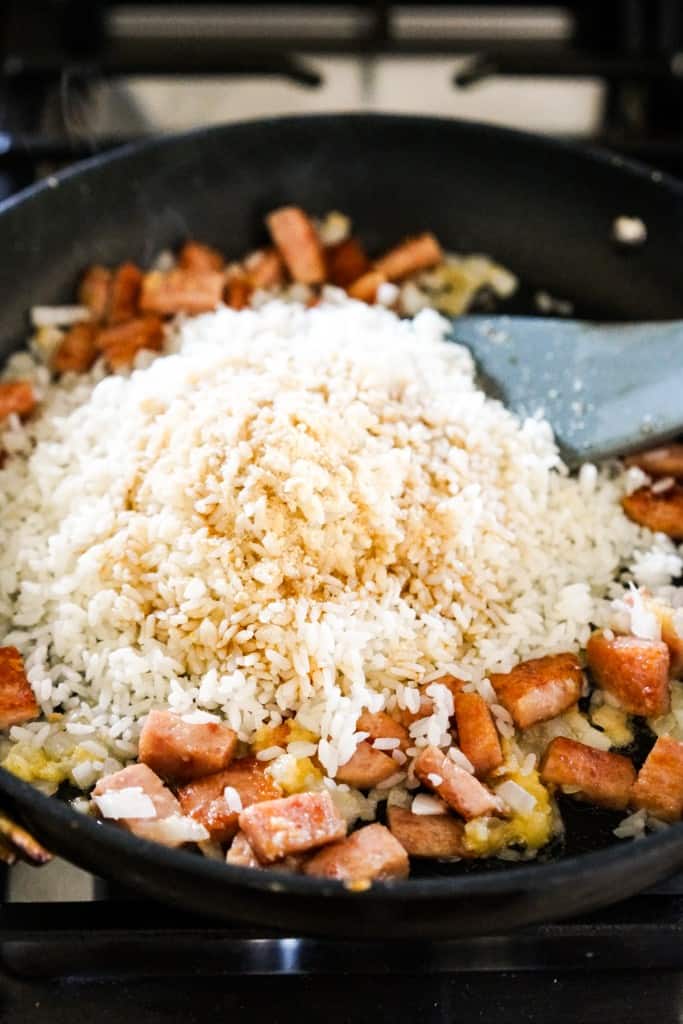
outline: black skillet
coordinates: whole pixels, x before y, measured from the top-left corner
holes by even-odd
[[[113,263],[130,258],[146,264],[157,253],[190,237],[213,243],[235,258],[263,240],[263,214],[282,203],[297,203],[316,214],[335,208],[349,213],[371,251],[379,251],[406,234],[432,229],[450,250],[489,253],[516,272],[524,283],[515,311],[533,313],[530,297],[537,287],[574,303],[576,315],[616,319],[683,318],[680,253],[683,236],[683,186],[647,169],[538,138],[489,127],[444,120],[362,115],[282,119],[219,128],[143,143],[89,161],[0,205],[0,354],[4,357],[23,343],[30,305],[71,301],[79,272],[91,262]],[[571,809],[568,846],[550,851],[544,862],[497,868],[426,865],[408,882],[376,885],[364,893],[350,893],[337,883],[230,867],[184,851],[170,851],[84,817],[0,769],[0,803],[50,848],[85,868],[168,902],[221,917],[313,933],[437,937],[497,931],[543,919],[554,919],[624,898],[683,866],[683,825],[635,843],[611,841],[612,820],[591,810]],[[613,219],[623,214],[640,216],[647,225],[647,243],[633,249],[612,240]]]

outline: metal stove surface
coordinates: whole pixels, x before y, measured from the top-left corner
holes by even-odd
[[[5,896],[0,908],[0,1019],[7,1024],[41,1021],[59,1024],[90,1014],[101,1024],[125,1020],[133,1013],[143,1021],[203,1021],[228,1013],[248,1012],[252,1020],[286,1024],[306,1015],[329,1022],[377,1020],[476,1021],[495,1013],[497,1021],[596,1021],[626,1010],[632,1022],[683,1020],[683,875],[667,882],[646,894],[583,918],[468,940],[409,942],[396,937],[385,942],[325,940],[209,921],[139,899],[59,861],[43,870],[15,867],[5,877]]]

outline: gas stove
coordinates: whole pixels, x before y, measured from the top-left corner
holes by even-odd
[[[680,0],[607,0],[535,6],[518,2],[401,4],[381,0],[365,3],[241,3],[150,0],[145,3],[119,3],[108,0],[5,0],[0,7],[0,189],[5,195],[64,163],[145,134],[277,114],[352,110],[424,113],[488,121],[591,142],[648,161],[659,168],[683,175],[683,13]]]

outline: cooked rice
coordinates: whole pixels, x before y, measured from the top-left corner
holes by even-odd
[[[451,672],[488,699],[502,733],[514,732],[487,678],[527,658],[585,647],[592,623],[609,624],[611,599],[626,595],[618,579],[629,566],[636,583],[654,579],[667,591],[682,562],[672,543],[633,524],[622,513],[618,500],[633,483],[633,472],[585,470],[572,479],[560,461],[548,424],[539,418],[521,421],[476,388],[470,354],[442,339],[447,325],[431,310],[404,322],[385,309],[352,303],[330,289],[322,305],[311,310],[277,301],[238,314],[226,309],[179,322],[168,342],[168,358],[140,355],[135,373],[105,377],[103,367],[51,383],[46,369],[27,352],[12,357],[6,375],[31,378],[44,401],[39,413],[25,424],[10,416],[0,441],[8,456],[1,472],[0,614],[5,643],[19,646],[46,720],[11,729],[10,768],[53,788],[65,776],[82,788],[136,756],[140,723],[152,707],[168,707],[195,722],[202,715],[225,719],[247,743],[259,728],[292,716],[313,735],[319,761],[332,778],[357,745],[356,721],[363,708],[420,710],[418,684]],[[427,744],[448,745],[452,695],[435,681],[427,689],[435,710],[411,726],[412,754]],[[330,783],[349,817],[372,815],[376,801]],[[409,767],[384,782],[380,793],[417,786]],[[273,745],[257,755],[276,764],[301,752]],[[604,739],[604,734],[563,716],[559,728]],[[541,751],[547,728],[527,748]]]

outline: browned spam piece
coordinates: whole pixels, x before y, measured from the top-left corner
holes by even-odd
[[[37,401],[33,387],[29,381],[21,380],[0,382],[0,421],[12,414],[16,414],[22,417],[29,415],[36,406]]]
[[[155,711],[149,713],[142,728],[139,743],[139,760],[147,764],[161,777],[181,783],[190,781],[225,769],[233,759],[237,743],[237,734],[225,724],[212,722],[198,723],[188,723],[171,711]]]
[[[258,801],[269,801],[280,797],[282,791],[265,772],[266,765],[253,757],[237,759],[226,769],[190,783],[178,790],[178,797],[183,813],[192,817],[206,828],[212,840],[221,843],[227,842],[237,833],[239,814],[229,809],[224,797],[225,787],[232,787],[239,794],[243,809]]]
[[[428,747],[421,750],[414,763],[415,774],[425,786],[433,791],[464,819],[469,820],[480,816],[501,815],[503,808],[497,797],[474,776],[456,764],[436,747]]]
[[[683,818],[683,744],[663,735],[657,739],[639,773],[631,794],[632,805],[638,809],[643,808],[660,820],[673,822]]]
[[[679,679],[683,674],[683,636],[679,635],[674,622],[674,609],[654,599],[645,598],[646,607],[655,614],[661,630],[661,638],[669,650],[669,675],[675,679]]]
[[[587,662],[597,686],[614,696],[625,710],[632,714],[647,717],[659,716],[666,713],[670,707],[669,668],[670,656],[666,644],[662,641],[656,641],[627,636],[606,637],[602,631],[595,631],[587,643]]]
[[[463,823],[449,814],[418,815],[403,807],[392,806],[387,809],[388,828],[410,856],[418,858],[457,859],[470,856],[464,842],[464,828]]]
[[[385,275],[375,270],[371,270],[352,283],[347,289],[348,294],[351,298],[371,304],[376,301],[378,289],[382,284],[386,283],[387,279]]]
[[[158,271],[149,272],[144,276],[140,298],[140,308],[142,312],[151,313],[160,316],[171,316],[181,313],[195,315],[214,310],[222,302],[224,283],[224,273],[217,271],[205,271],[201,272],[180,268],[176,268],[165,273]]]
[[[142,316],[118,325],[100,329],[97,333],[95,339],[96,346],[103,354],[110,367],[115,371],[127,369],[132,365],[138,352],[142,350],[160,351],[163,345],[163,323],[157,316]]]
[[[622,755],[600,750],[564,737],[556,737],[547,747],[541,765],[541,780],[547,784],[557,786],[580,800],[613,810],[623,810],[628,806],[632,787],[636,777],[636,772],[630,760]]]
[[[139,267],[129,261],[118,267],[112,276],[107,321],[111,325],[121,324],[135,317],[138,313],[140,295],[143,278],[143,274]]]
[[[208,245],[194,241],[188,240],[182,247],[178,255],[178,266],[183,269],[198,272],[222,271],[225,264],[224,258],[220,251]]]
[[[477,692],[460,692],[455,695],[454,704],[459,746],[473,766],[478,777],[485,778],[503,763],[503,755],[499,738],[493,718],[486,702]]]
[[[304,868],[304,873],[310,876],[338,879],[347,882],[365,882],[406,878],[409,873],[409,861],[405,849],[385,826],[375,823],[361,828],[346,838],[325,847],[308,860]]]
[[[382,257],[375,262],[375,270],[381,274],[388,280],[394,281],[403,279],[414,273],[431,268],[442,262],[444,255],[440,245],[434,235],[430,233],[426,233],[406,240],[390,250]]]
[[[156,811],[156,819],[135,818],[119,819],[117,823],[139,837],[156,840],[158,821],[180,813],[180,806],[177,799],[156,774],[146,764],[132,764],[121,770],[98,781],[92,795],[96,797],[110,791],[131,788],[141,788],[152,802]]]
[[[655,532],[661,532],[678,541],[683,540],[683,486],[678,483],[662,493],[655,493],[648,487],[642,487],[622,499],[622,506],[627,516],[635,522]]]
[[[624,461],[627,467],[636,466],[653,478],[659,478],[672,477],[683,480],[683,443],[674,443],[666,446],[662,446],[627,457]]]
[[[275,210],[266,217],[266,223],[272,239],[294,281],[309,285],[320,284],[325,281],[326,271],[325,254],[313,222],[301,208],[290,206]]]
[[[350,760],[338,768],[335,781],[360,789],[371,789],[397,772],[397,765],[395,760],[385,752],[373,748],[369,742],[363,740],[357,747]]]
[[[580,663],[574,654],[564,653],[530,660],[519,664],[509,673],[491,675],[491,681],[500,702],[509,712],[518,728],[524,729],[557,716],[577,702],[582,691],[582,673]]]
[[[361,732],[368,732],[370,739],[370,743],[377,739],[394,739],[399,741],[398,749],[404,750],[411,745],[410,736],[408,730],[391,716],[385,712],[379,712],[373,713],[366,710],[362,713],[357,722],[357,730]]]
[[[357,238],[351,237],[340,243],[326,249],[325,254],[327,262],[327,277],[330,283],[338,287],[346,289],[371,269],[370,261],[364,248]]]
[[[87,372],[95,362],[99,353],[95,342],[96,328],[94,324],[89,322],[75,324],[68,330],[55,352],[52,361],[52,368],[58,373],[74,372],[81,373]]]
[[[5,729],[37,718],[40,712],[33,690],[28,680],[21,655],[17,648],[9,646],[0,648],[0,729]]]
[[[241,812],[238,823],[261,863],[270,864],[290,855],[302,853],[342,838],[346,833],[346,823],[337,810],[327,792],[312,793],[306,792],[275,800],[253,804]]]
[[[227,305],[235,311],[239,311],[249,306],[252,292],[252,286],[246,273],[240,265],[231,265],[226,272],[225,276],[224,299]]]
[[[266,290],[278,287],[283,283],[285,274],[284,264],[282,258],[277,250],[272,247],[255,251],[245,260],[244,265],[249,286],[255,290],[259,289]]]
[[[78,300],[80,304],[88,308],[93,322],[102,322],[106,317],[108,312],[111,292],[112,272],[106,267],[99,265],[93,265],[86,270],[81,279],[78,290]]]
[[[226,855],[226,864],[261,869],[265,867],[258,859],[244,832],[238,831],[231,843]],[[267,865],[270,869],[292,873],[302,873],[305,864],[310,855],[306,853],[292,854],[280,860]]]
[[[238,831],[235,835],[226,854],[226,863],[237,866],[256,868],[261,868],[261,865],[252,848],[244,832]]]

